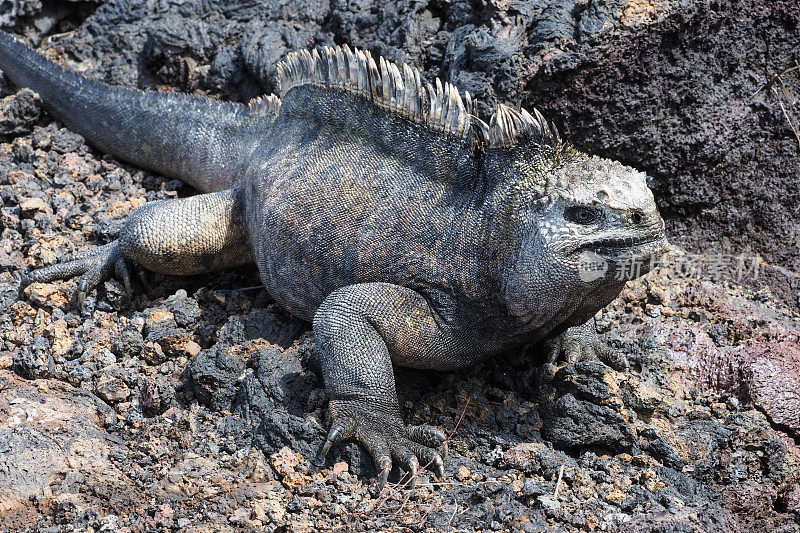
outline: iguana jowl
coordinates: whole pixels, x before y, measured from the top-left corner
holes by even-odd
[[[46,281],[79,275],[78,301],[97,284],[116,273],[129,288],[128,261],[168,274],[191,274],[256,262],[264,284],[279,306],[313,323],[319,361],[330,398],[331,430],[319,454],[322,458],[333,444],[351,437],[364,444],[375,460],[383,484],[393,461],[415,474],[422,462],[442,472],[442,432],[429,426],[408,427],[403,423],[396,395],[392,365],[442,370],[463,367],[519,345],[547,340],[571,359],[609,355],[594,333],[593,315],[617,296],[626,281],[617,277],[621,261],[642,261],[638,275],[647,271],[647,258],[665,247],[664,227],[642,173],[618,163],[585,155],[567,145],[539,114],[498,106],[488,125],[473,115],[471,99],[449,84],[422,85],[419,72],[344,46],[290,54],[279,66],[280,99],[272,95],[244,104],[220,103],[203,97],[111,87],[67,71],[0,31],[0,68],[13,83],[35,89],[52,115],[100,149],[139,166],[179,179],[208,194],[145,204],[133,213],[114,242],[28,274],[28,281]],[[588,253],[609,268],[587,278],[580,268]]]

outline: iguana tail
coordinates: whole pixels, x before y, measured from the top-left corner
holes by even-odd
[[[182,180],[203,192],[219,191],[229,188],[237,182],[246,156],[267,135],[280,101],[269,99],[254,105],[219,102],[201,96],[148,91],[110,86],[102,82],[87,79],[50,61],[6,32],[0,31],[0,68],[10,81],[19,87],[29,87],[40,95],[46,109],[69,129],[79,134],[98,149],[141,167]]]

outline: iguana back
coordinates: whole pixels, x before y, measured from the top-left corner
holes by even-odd
[[[444,136],[346,93],[329,91],[311,85],[293,88],[286,96],[270,136],[255,153],[246,173],[245,204],[248,208],[248,222],[262,278],[277,301],[297,315],[310,320],[323,300],[337,288],[364,282],[387,282],[401,285],[429,294],[448,289],[484,299],[486,291],[478,295],[477,286],[488,279],[489,261],[448,261],[449,256],[477,257],[478,240],[463,236],[481,232],[489,221],[483,219],[487,206],[479,207],[476,161],[469,156],[469,146],[463,138]]]

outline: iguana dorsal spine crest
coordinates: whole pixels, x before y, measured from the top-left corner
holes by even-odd
[[[377,63],[369,52],[345,45],[292,52],[278,66],[277,81],[281,97],[300,86],[314,86],[341,90],[369,101],[381,108],[438,131],[463,139],[480,148],[509,148],[525,140],[537,142],[561,142],[556,130],[535,108],[532,114],[524,109],[515,110],[500,103],[488,124],[473,114],[474,102],[468,91],[462,94],[454,85],[436,78],[433,84],[422,84],[419,70],[404,63],[400,66],[379,56]],[[277,111],[281,103],[269,102],[269,109]]]

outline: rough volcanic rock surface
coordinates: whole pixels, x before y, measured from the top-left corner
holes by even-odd
[[[681,267],[690,255],[679,253],[670,263],[631,285],[598,318],[605,340],[632,363],[624,374],[594,363],[567,365],[550,375],[535,348],[455,373],[398,370],[397,381],[408,423],[434,423],[453,435],[442,484],[425,473],[413,492],[395,471],[390,489],[377,496],[370,484],[374,471],[364,450],[352,443],[336,448],[320,470],[309,463],[325,434],[325,392],[308,362],[314,341],[307,325],[281,313],[261,289],[254,270],[181,278],[150,274],[126,308],[120,283],[111,280],[88,298],[84,317],[70,303],[76,280],[32,285],[18,296],[19,276],[25,269],[50,264],[78,250],[113,240],[126,216],[143,202],[192,194],[188,187],[104,157],[43,113],[38,97],[0,83],[0,527],[13,531],[142,530],[396,530],[641,531],[800,531],[800,419],[797,290],[790,272],[770,271],[780,295]],[[42,46],[49,56],[92,77],[144,88],[173,88],[241,101],[271,89],[275,63],[292,48],[347,42],[420,67],[427,77],[441,75],[479,96],[484,116],[497,101],[541,106],[582,147],[648,170],[676,243],[706,251],[749,245],[779,266],[797,269],[798,146],[790,125],[798,112],[796,71],[797,11],[789,2],[639,2],[635,1],[429,2],[182,2],[0,2],[0,25]]]
[[[556,118],[579,147],[594,153],[615,158],[648,172],[673,241],[719,253],[731,250],[749,250],[794,271],[800,270],[800,143],[800,56],[796,44],[800,36],[800,9],[795,1],[764,2],[734,0],[717,2],[699,2],[625,37],[612,39],[575,68],[532,79],[522,100],[524,104],[537,103],[549,115]],[[790,303],[800,307],[797,294],[800,284],[795,276]]]

